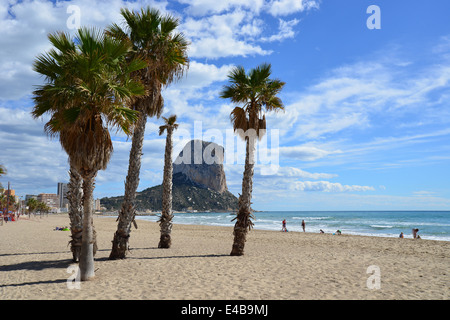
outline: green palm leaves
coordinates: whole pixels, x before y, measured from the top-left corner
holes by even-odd
[[[164,121],[165,124],[159,127],[159,135],[161,135],[167,130],[173,130],[178,128],[178,124],[176,123],[177,117],[176,115],[171,115],[170,117],[166,118],[167,117],[162,117]]]
[[[277,79],[270,79],[271,73],[271,64],[262,64],[246,73],[243,67],[239,66],[232,69],[228,76],[230,85],[225,86],[220,96],[231,100],[231,102],[241,105],[234,108],[230,115],[234,131],[245,132],[251,128],[256,131],[256,135],[261,138],[266,126],[264,111],[273,111],[284,110],[281,99],[277,96],[282,89],[285,83]]]
[[[112,147],[108,127],[119,129],[130,135],[132,126],[137,117],[137,112],[126,107],[127,102],[135,96],[145,94],[144,86],[131,77],[131,73],[143,68],[147,65],[143,60],[137,59],[127,60],[128,53],[133,49],[129,43],[114,39],[95,29],[81,28],[73,39],[65,33],[57,33],[49,35],[49,39],[54,47],[48,52],[37,57],[34,64],[34,70],[45,77],[45,84],[38,86],[34,93],[35,106],[31,114],[37,118],[46,113],[50,114],[50,119],[45,125],[45,130],[48,135],[55,136],[59,135],[62,146],[76,166],[77,170],[86,169],[95,164],[98,169],[105,169]],[[99,158],[95,153],[100,150],[106,151]]]
[[[160,116],[163,108],[163,99],[160,93],[162,86],[166,86],[178,79],[183,75],[189,64],[189,60],[187,54],[187,49],[189,44],[183,34],[175,31],[179,24],[179,20],[169,15],[162,15],[159,10],[148,7],[142,8],[140,12],[134,12],[127,9],[121,9],[121,14],[125,22],[123,28],[114,23],[106,30],[107,34],[116,39],[125,41],[131,43],[133,48],[132,57],[144,60],[147,64],[146,68],[140,70],[134,74],[144,85],[148,92],[146,96],[136,100],[136,102],[133,107],[136,109],[142,109],[148,116]]]
[[[54,117],[54,124],[65,123],[74,123],[79,115],[89,119],[91,114],[98,112],[104,113],[109,124],[123,128],[129,133],[129,126],[126,120],[131,120],[137,115],[122,107],[135,95],[142,95],[146,92],[141,84],[130,77],[130,73],[143,68],[147,65],[143,60],[135,59],[126,62],[125,58],[132,48],[127,42],[115,40],[96,29],[81,28],[73,39],[63,33],[49,34],[49,40],[55,46],[48,53],[38,56],[34,64],[34,70],[45,76],[46,83],[34,91],[35,108],[32,115],[38,117],[47,112],[56,113],[59,117]],[[48,128],[50,133],[57,132],[58,127],[49,125]]]

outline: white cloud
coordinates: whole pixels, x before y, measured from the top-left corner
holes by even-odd
[[[3,2],[0,11],[0,27],[2,31],[0,51],[0,99],[19,99],[31,93],[34,85],[38,84],[41,80],[37,74],[32,70],[32,63],[36,56],[50,49],[50,44],[47,38],[48,34],[57,31],[72,33],[74,30],[69,29],[66,22],[72,13],[67,13],[67,8],[70,4],[80,7],[81,25],[103,28],[114,21],[121,22],[120,8],[124,7],[137,8],[147,4],[160,9],[164,10],[166,4],[162,2],[150,2],[141,0],[134,2],[129,2],[122,0],[104,1],[76,0],[69,2],[60,1],[56,2],[41,0],[27,0],[25,1],[15,1]]]
[[[231,65],[224,65],[219,67],[213,64],[207,64],[195,61],[190,62],[189,68],[185,76],[178,82],[171,86],[177,89],[181,89],[191,91],[195,91],[199,89],[205,88],[209,86],[215,82],[225,81],[227,78],[229,72],[233,66]]]
[[[294,19],[289,21],[284,21],[286,20],[279,19],[279,32],[276,34],[272,35],[269,37],[263,37],[262,36],[261,41],[265,42],[282,41],[289,38],[293,38],[295,35],[293,28],[295,26],[300,22],[298,19]]]
[[[317,9],[319,6],[319,1],[309,0],[276,0],[270,1],[267,5],[267,12],[275,16],[282,16],[292,14],[297,12],[301,12],[315,8]]]
[[[278,19],[278,33],[268,36],[264,34],[271,31],[272,20],[269,15],[262,19],[262,11],[274,16],[285,15],[303,11],[318,7],[318,3],[314,1],[307,1],[303,0],[290,2],[282,1],[264,1],[260,0],[246,1],[239,1],[235,0],[221,1],[202,0],[188,1],[183,0],[179,2],[190,5],[184,10],[190,15],[183,22],[181,28],[191,40],[192,44],[189,53],[190,57],[213,59],[225,57],[268,55],[273,51],[262,48],[258,43],[281,41],[296,36],[293,27],[299,23],[298,19],[287,20]]]
[[[280,167],[274,175],[270,176],[267,177],[271,179],[275,176],[287,178],[304,179],[329,179],[337,177],[337,175],[335,174],[323,173],[312,173],[293,167]]]
[[[296,181],[293,186],[293,190],[304,191],[309,191],[332,192],[355,192],[374,191],[375,189],[369,186],[349,185],[343,185],[339,183],[332,183],[328,181]]]
[[[276,199],[287,197],[288,198],[296,198],[300,193],[307,192],[345,193],[360,192],[375,191],[375,188],[371,186],[353,185],[347,185],[336,182],[331,182],[326,180],[336,178],[338,174],[322,173],[314,173],[293,167],[286,167],[280,166],[276,172],[270,175],[260,174],[259,170],[255,170],[253,184],[254,194],[259,195],[258,199],[263,200],[271,199],[271,201],[277,201]],[[242,180],[242,171],[238,170],[230,170],[234,181],[240,181],[239,176]],[[236,192],[240,192],[240,185],[237,184],[232,186],[236,188]],[[320,181],[310,181],[311,179]],[[262,166],[255,166],[257,168]]]
[[[258,14],[262,11],[274,16],[282,16],[319,8],[320,0],[271,0],[267,1],[263,0],[249,0],[245,1],[239,0],[224,0],[220,1],[214,0],[178,0],[178,2],[188,5],[185,11],[189,14],[195,16],[203,16],[223,13],[235,10],[244,10],[253,13]]]
[[[198,19],[192,17],[188,17],[179,28],[188,36],[192,42],[189,51],[189,56],[195,58],[212,58],[229,57],[253,55],[266,55],[271,52],[264,49],[259,46],[246,41],[239,35],[247,35],[251,32],[254,37],[257,32],[262,30],[257,27],[259,22],[253,22],[253,16],[244,11],[237,10],[232,12]],[[241,30],[245,27],[244,31]]]
[[[265,0],[249,0],[245,1],[239,0],[224,0],[220,1],[214,0],[179,0],[180,3],[187,4],[188,6],[186,10],[188,14],[196,16],[202,16],[212,14],[217,14],[234,9],[242,9],[249,10],[253,12],[258,12],[263,6]]]
[[[423,191],[417,191],[413,192],[413,195],[417,197],[434,197],[436,196],[436,192],[431,191],[427,191],[421,190]]]
[[[376,120],[379,125],[381,118],[385,118],[388,123],[401,123],[401,127],[407,127],[409,123],[438,123],[446,120],[449,114],[448,109],[439,107],[444,102],[443,97],[448,97],[450,93],[450,61],[440,61],[434,57],[435,61],[427,64],[419,70],[416,63],[410,63],[406,65],[397,63],[398,59],[394,53],[392,57],[384,56],[369,62],[358,62],[336,68],[298,95],[296,99],[287,104],[285,114],[277,115],[268,115],[275,127],[282,128],[285,135],[289,132],[288,138],[293,140],[302,137],[313,139],[323,138],[352,129],[361,131],[371,127]],[[288,118],[291,124],[285,122]]]
[[[333,151],[329,151],[321,149],[311,146],[290,146],[288,147],[280,147],[280,155],[285,157],[299,160],[304,161],[312,161],[320,159],[332,154],[339,153],[343,152],[339,150]]]

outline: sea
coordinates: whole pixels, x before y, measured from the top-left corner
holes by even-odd
[[[303,232],[301,224],[305,220],[305,232],[318,233],[322,230],[326,233],[335,233],[338,229],[344,234],[387,237],[398,237],[402,231],[405,238],[412,238],[412,228],[419,229],[418,233],[422,239],[450,241],[450,211],[260,211],[254,213],[254,229],[280,231],[282,227],[282,220],[286,220],[288,232]],[[226,213],[210,212],[195,212],[191,213],[174,213],[173,224],[224,226],[234,226],[235,221],[230,221],[236,216],[231,212]],[[155,222],[159,219],[158,215],[150,216],[146,215],[135,218]]]

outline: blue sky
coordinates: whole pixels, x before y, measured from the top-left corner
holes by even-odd
[[[213,132],[226,144],[226,133],[231,129],[229,114],[234,105],[218,97],[231,66],[242,65],[248,70],[263,62],[272,63],[273,75],[287,83],[280,96],[285,104],[285,113],[267,114],[268,149],[275,150],[271,134],[277,134],[279,147],[276,170],[268,173],[265,164],[257,162],[254,179],[253,206],[259,210],[449,210],[450,206],[450,86],[450,2],[445,0],[420,1],[354,0],[285,0],[213,1],[209,0],[147,1],[46,1],[42,0],[6,1],[0,3],[0,127],[1,163],[7,167],[8,175],[0,178],[5,187],[9,180],[19,195],[55,192],[57,183],[69,180],[67,158],[56,140],[49,140],[42,131],[45,120],[33,120],[30,116],[32,87],[42,81],[31,69],[32,59],[50,47],[46,35],[57,30],[69,32],[67,7],[72,4],[80,8],[80,25],[94,25],[102,28],[112,22],[121,22],[119,8],[127,6],[135,10],[148,4],[180,18],[180,29],[191,42],[189,54],[191,62],[187,76],[164,90],[165,116],[176,112],[180,121],[174,157],[201,126],[203,139]],[[107,170],[98,173],[95,197],[119,195],[123,193],[131,141],[117,134],[114,138],[114,153]],[[161,183],[165,140],[156,133],[161,120],[149,119],[146,129],[144,152],[139,190]],[[228,188],[236,195],[240,192],[243,164],[225,162]],[[366,21],[372,15],[365,12],[371,4],[380,7],[381,29],[367,29]],[[226,152],[241,157],[230,145],[225,145]]]

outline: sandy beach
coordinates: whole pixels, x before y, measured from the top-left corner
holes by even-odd
[[[247,300],[360,299],[364,300],[381,299],[436,299],[441,300],[450,298],[450,242],[439,241],[307,233],[252,230],[247,237],[245,255],[240,257],[229,257],[232,244],[232,228],[185,225],[174,225],[172,235],[172,249],[158,249],[159,227],[156,222],[138,221],[138,229],[132,229],[130,241],[131,251],[126,260],[112,261],[108,260],[111,247],[111,241],[117,225],[114,218],[95,217],[94,222],[97,233],[99,250],[95,258],[96,276],[94,280],[80,283],[80,289],[69,289],[67,281],[70,277],[71,253],[68,244],[70,231],[54,231],[55,227],[69,226],[68,215],[51,215],[47,217],[22,218],[18,221],[5,223],[0,228],[0,296],[6,300],[40,299],[49,300],[85,299],[216,300]]]

